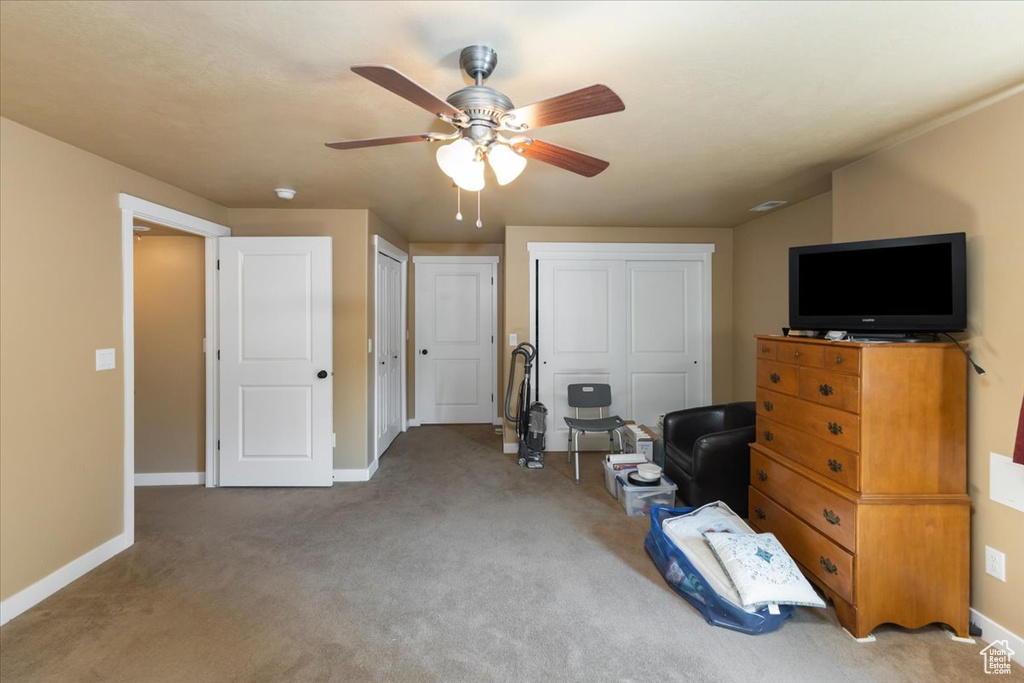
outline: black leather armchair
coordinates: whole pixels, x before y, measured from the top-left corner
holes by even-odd
[[[664,419],[665,473],[678,485],[678,494],[687,506],[699,506],[718,500],[725,502],[738,516],[747,517],[749,476],[749,444],[755,440],[755,425],[756,411],[754,402],[737,402],[682,410],[666,414]]]

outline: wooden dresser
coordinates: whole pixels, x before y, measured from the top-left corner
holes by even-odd
[[[757,438],[751,449],[750,523],[759,530],[774,533],[809,577],[833,601],[840,623],[856,637],[866,637],[877,625],[889,622],[913,629],[936,621],[950,625],[959,636],[968,636],[970,499],[966,493],[966,359],[952,343],[857,343],[761,336],[757,338]]]

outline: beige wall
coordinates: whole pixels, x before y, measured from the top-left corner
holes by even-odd
[[[496,343],[496,361],[495,368],[499,387],[504,370],[504,359],[508,350],[501,342],[504,337],[504,248],[503,244],[483,243],[409,243],[409,256],[498,256],[497,299],[498,343]],[[408,344],[407,351],[409,361],[407,369],[408,403],[408,415],[415,418],[415,369],[416,349],[415,322],[415,266],[411,265],[409,272],[408,293],[408,321],[410,337]],[[503,397],[496,401],[497,416],[502,415]]]
[[[368,466],[368,379],[367,364],[373,363],[366,347],[371,313],[367,313],[368,291],[368,239],[369,211],[363,210],[294,209],[230,209],[227,223],[235,236],[332,236],[333,341],[334,353],[333,399],[334,430],[337,435],[337,446],[334,452],[334,468],[339,469],[360,469]]]
[[[205,472],[205,357],[203,350],[205,319],[205,240],[198,236],[144,236],[134,243],[135,399],[135,469],[136,473]]]
[[[118,193],[123,192],[223,224],[227,213],[224,208],[5,119],[0,120],[0,377],[0,599],[5,599],[123,532],[124,431],[121,226]],[[95,372],[95,348],[116,348],[116,370]]]
[[[505,254],[505,323],[503,335],[516,333],[521,341],[530,340],[529,299],[529,270],[527,242],[655,243],[711,243],[716,246],[712,259],[712,400],[716,402],[731,401],[733,386],[733,235],[731,229],[702,228],[650,228],[507,226],[506,231]],[[515,442],[514,432],[506,425],[505,442]],[[500,395],[504,398],[506,378],[502,378],[499,385]]]
[[[734,248],[733,272],[734,366],[733,400],[754,400],[756,367],[753,340],[755,334],[781,334],[781,328],[788,325],[788,247],[831,242],[832,193],[824,193],[795,205],[770,213],[739,226],[733,230]]]
[[[973,358],[988,371],[982,377],[969,372],[968,435],[968,478],[972,504],[971,606],[1015,633],[1024,635],[1024,514],[989,500],[989,452],[1011,455],[1024,384],[1024,141],[1024,94],[1016,96],[847,166],[833,173],[833,237],[835,242],[957,231],[967,232],[969,328],[965,337],[970,342]],[[988,545],[1006,553],[1007,583],[1000,582],[984,573],[984,547]]]

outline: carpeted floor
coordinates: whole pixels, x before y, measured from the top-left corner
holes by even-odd
[[[875,644],[857,644],[838,627],[833,610],[802,609],[775,634],[748,636],[713,627],[667,587],[641,546],[649,520],[627,517],[605,490],[597,454],[584,458],[583,485],[575,487],[563,456],[549,456],[545,470],[525,471],[501,451],[491,426],[423,426],[398,437],[371,482],[321,489],[212,490],[194,486],[138,489],[136,545],[0,629],[0,679],[13,681],[646,681],[794,681],[823,682],[987,680],[977,646],[950,641],[938,627],[910,631],[880,627]]]

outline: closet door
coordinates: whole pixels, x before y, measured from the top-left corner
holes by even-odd
[[[538,352],[539,358],[538,399],[548,407],[547,444],[550,450],[565,450],[568,433],[563,417],[574,415],[567,402],[568,384],[587,382],[611,384],[613,396],[612,414],[623,415],[629,408],[626,337],[623,325],[626,315],[625,261],[619,260],[541,260],[538,265]],[[597,435],[589,444],[581,443],[581,448],[607,449],[607,435]]]
[[[626,263],[627,305],[624,326],[627,332],[627,360],[629,403],[627,414],[639,424],[656,425],[659,415],[674,410],[708,404],[710,396],[704,396],[704,344],[705,296],[703,290],[703,263],[694,261],[635,261]]]
[[[599,382],[611,384],[613,396],[612,414],[653,427],[664,412],[710,404],[710,253],[698,253],[662,258],[662,252],[629,253],[629,245],[614,245],[625,253],[543,255],[536,260],[536,336],[539,356],[538,399],[549,408],[548,449],[564,450],[568,440],[563,418],[572,414],[566,402],[567,385],[579,382]],[[605,435],[595,435],[580,443],[584,450],[605,450],[609,446]]]

